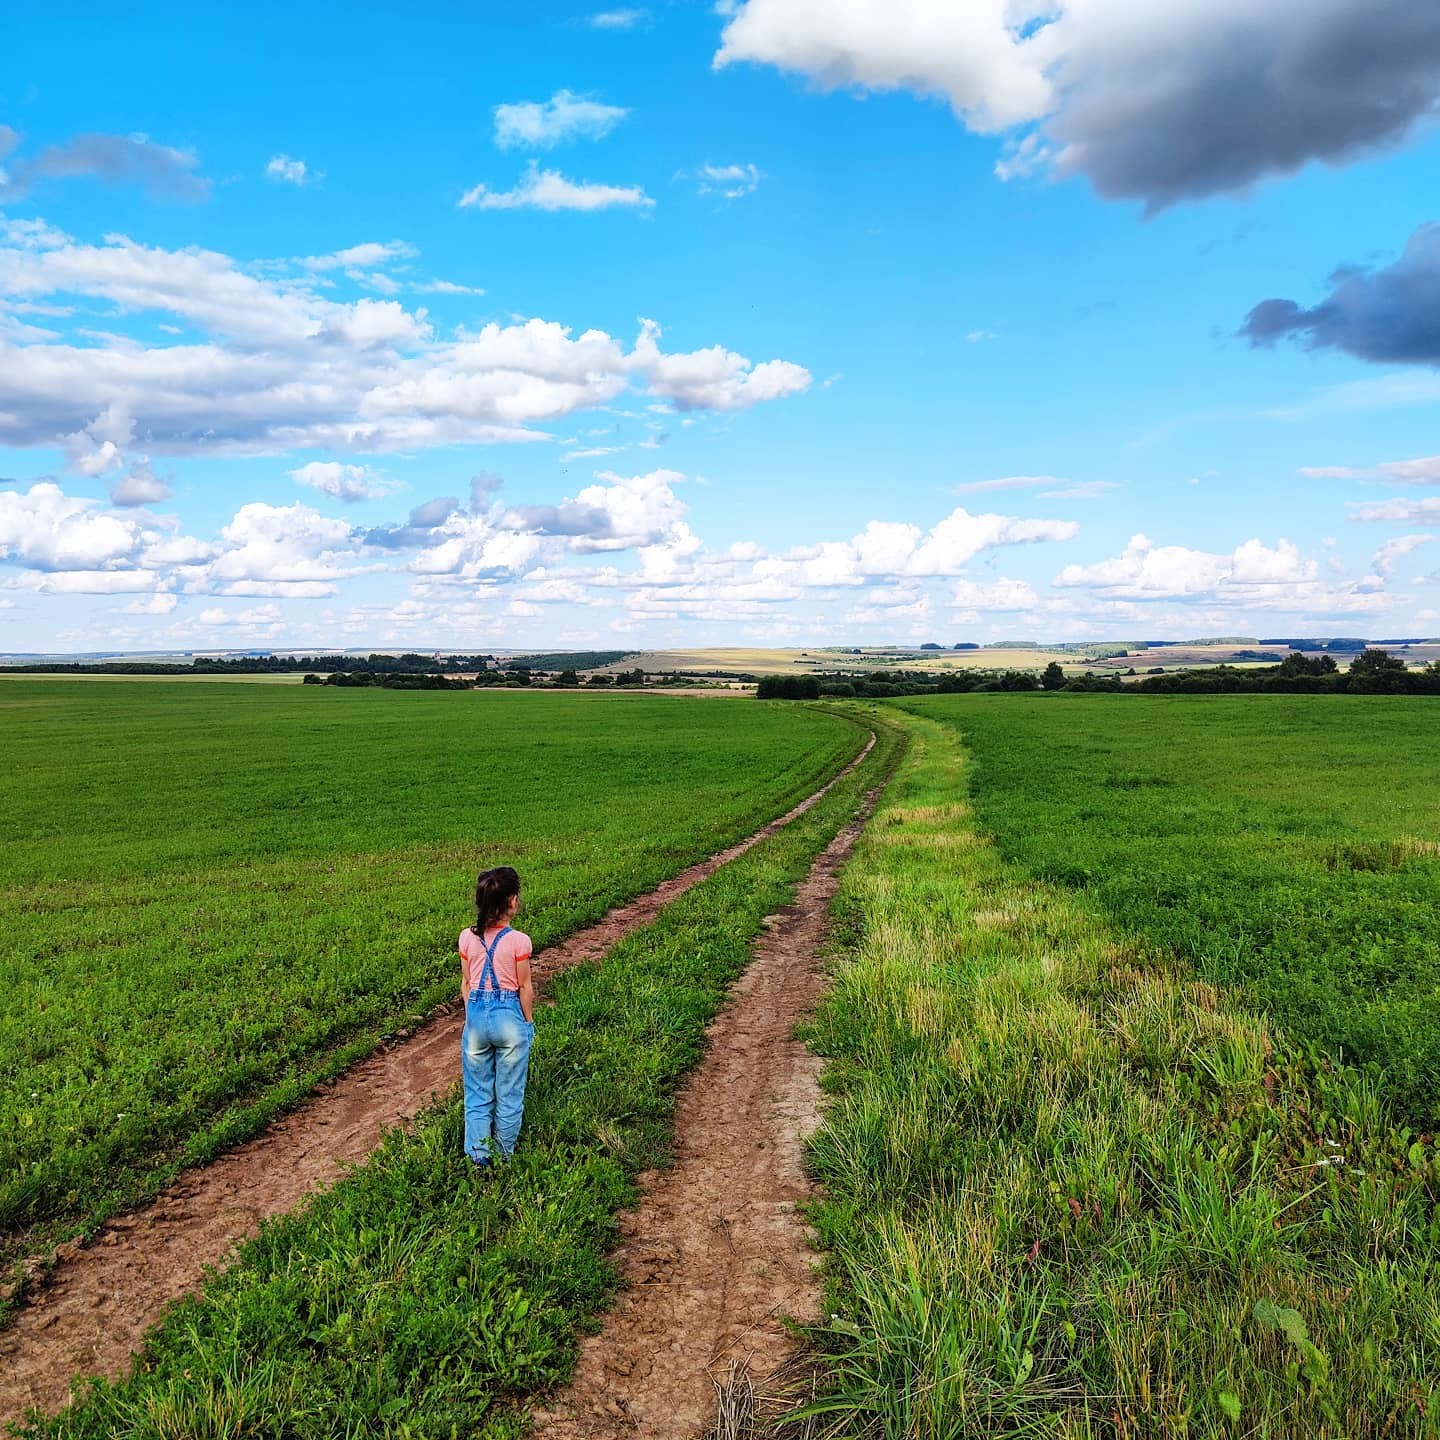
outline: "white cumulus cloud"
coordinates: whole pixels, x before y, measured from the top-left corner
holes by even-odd
[[[1143,534],[1136,534],[1118,556],[1088,566],[1069,565],[1052,582],[1057,588],[1086,589],[1102,600],[1153,602],[1157,601],[1212,602],[1226,607],[1262,611],[1302,611],[1318,615],[1384,614],[1394,602],[1384,589],[1383,577],[1371,574],[1349,584],[1330,585],[1320,579],[1318,564],[1283,537],[1270,547],[1258,539],[1247,540],[1230,553],[1215,553],[1179,546],[1159,546]]]
[[[100,510],[95,501],[66,495],[56,483],[43,482],[32,485],[27,492],[0,490],[0,557],[31,568],[45,571],[96,570],[111,564],[133,560],[143,546],[143,528],[133,520]]]
[[[556,92],[548,101],[501,104],[494,108],[495,142],[500,149],[518,148],[548,149],[580,139],[597,140],[609,134],[629,113],[625,108],[601,103],[563,89]]]
[[[311,462],[288,472],[297,483],[319,491],[343,502],[352,503],[381,497],[391,493],[397,488],[395,483],[376,478],[366,466],[331,462]]]
[[[112,485],[109,492],[112,504],[122,507],[134,507],[160,503],[169,498],[171,491],[168,481],[155,475],[148,461],[136,460],[130,467],[127,473]]]
[[[1436,537],[1431,535],[1411,534],[1384,541],[1376,550],[1371,562],[1371,567],[1377,574],[1387,577],[1393,575],[1397,562],[1406,555],[1432,543]]]
[[[264,173],[267,179],[300,187],[319,182],[324,175],[310,169],[305,161],[282,153],[274,156],[267,163]]]
[[[668,399],[680,410],[704,409],[725,410],[743,409],[761,401],[774,399],[802,392],[809,387],[812,377],[808,370],[791,362],[776,360],[754,365],[745,357],[717,345],[691,353],[665,355],[659,350],[660,327],[645,319],[634,349],[632,364],[648,378],[651,393]]]
[[[529,426],[611,401],[633,384],[684,397],[691,408],[735,409],[806,388],[809,372],[787,361],[756,366],[719,346],[677,357],[660,351],[654,326],[646,326],[634,352],[603,332],[535,319],[439,338],[427,313],[387,298],[338,303],[315,289],[329,271],[400,261],[412,252],[402,241],[374,242],[261,268],[212,251],[154,249],[120,236],[89,246],[49,228],[0,226],[0,289],[14,304],[45,305],[68,317],[71,298],[129,313],[174,317],[198,338],[157,344],[85,331],[78,315],[73,334],[0,332],[0,446],[63,446],[72,467],[94,476],[122,469],[133,437],[142,435],[146,457],[269,454],[309,448],[372,453],[545,437]],[[302,271],[299,276],[272,273],[277,265]]]
[[[122,613],[133,615],[157,616],[169,614],[177,607],[178,599],[173,593],[157,592],[142,600],[138,599],[124,607]]]
[[[540,169],[532,161],[520,182],[510,191],[496,191],[482,183],[465,192],[458,203],[460,208],[475,208],[486,210],[536,209],[551,212],[572,210],[586,212],[615,208],[651,209],[655,203],[641,187],[572,181],[557,171]]]
[[[242,507],[221,532],[222,551],[191,578],[191,586],[227,595],[310,598],[336,593],[335,582],[353,571],[356,540],[347,522],[329,518],[302,504],[280,507],[254,501]]]
[[[966,612],[1017,611],[1033,609],[1039,603],[1034,589],[1026,582],[1005,577],[989,583],[961,580],[956,583],[951,594],[951,605]]]

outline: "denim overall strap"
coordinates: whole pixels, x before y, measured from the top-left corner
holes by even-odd
[[[480,976],[474,988],[479,993],[504,993],[499,986],[493,963],[496,948],[503,937],[511,932],[511,927],[505,926],[496,935],[489,946],[485,946],[485,959]],[[483,934],[478,936],[484,947]]]

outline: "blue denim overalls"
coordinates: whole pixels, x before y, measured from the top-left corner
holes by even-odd
[[[512,927],[503,927],[485,949],[485,961],[476,985],[467,995],[465,1024],[462,1040],[462,1068],[465,1108],[465,1151],[478,1166],[490,1163],[492,1132],[501,1157],[513,1154],[521,1126],[529,1057],[535,1026],[524,1018],[518,991],[500,989],[494,967],[495,949]]]

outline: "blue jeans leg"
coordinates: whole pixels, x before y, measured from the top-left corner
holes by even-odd
[[[506,1156],[513,1154],[520,1134],[529,1058],[534,1035],[534,1024],[524,1019],[517,1000],[513,1004],[497,1005],[493,1033],[495,1048],[495,1131],[500,1150]]]
[[[496,1051],[487,1034],[487,1018],[479,1002],[470,1002],[467,1006],[461,1053],[465,1124],[465,1152],[473,1160],[478,1162],[490,1159],[490,1141],[495,1105],[496,1077]]]

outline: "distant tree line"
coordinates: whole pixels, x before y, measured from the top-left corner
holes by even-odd
[[[1440,694],[1440,660],[1417,670],[1410,670],[1403,659],[1381,648],[1370,647],[1358,653],[1343,672],[1331,655],[1308,656],[1294,652],[1275,666],[1241,670],[1228,666],[1147,676],[1124,688],[1155,694],[1260,693]]]
[[[968,669],[938,675],[926,672],[901,670],[873,672],[867,676],[814,675],[764,676],[757,681],[757,698],[810,700],[825,698],[855,698],[876,699],[935,693],[969,693],[975,691],[1014,691],[1039,689],[1040,682],[1033,672]]]
[[[5,667],[7,673],[151,675],[242,674],[292,673],[314,671],[385,674],[396,673],[459,673],[482,672],[494,659],[494,655],[463,655],[437,656],[409,653],[398,655],[372,653],[366,657],[336,654],[308,656],[265,655],[230,657],[195,657],[192,662],[103,661],[95,662],[43,662]]]
[[[596,651],[551,652],[512,656],[509,662],[509,667],[521,667],[534,671],[556,672],[563,673],[590,670],[617,663],[636,652],[630,651]]]
[[[1128,683],[1116,673],[1066,676],[1059,662],[1051,661],[1041,672],[968,669],[941,674],[902,670],[873,672],[868,676],[767,676],[758,680],[758,699],[883,698],[928,694],[1043,691],[1080,693],[1202,694],[1265,693],[1328,694],[1440,694],[1440,660],[1414,671],[1402,659],[1373,646],[1356,655],[1343,672],[1331,655],[1309,656],[1293,653],[1274,666],[1239,669],[1228,665],[1147,675]]]
[[[196,673],[292,673],[296,671],[344,671],[350,673],[396,674],[449,674],[483,672],[494,659],[494,655],[443,655],[408,653],[398,655],[373,653],[364,658],[337,654],[297,657],[269,656],[216,659],[197,657],[190,669]]]
[[[302,683],[309,685],[320,684],[347,688],[374,688],[420,690],[465,690],[473,688],[473,682],[465,677],[433,673],[353,671],[334,671],[326,676],[307,672]]]
[[[307,673],[302,682],[307,685],[325,685],[343,688],[370,688],[432,690],[463,690],[493,688],[603,689],[648,686],[686,686],[695,683],[692,677],[675,674],[658,677],[648,676],[641,667],[615,674],[595,673],[583,679],[574,668],[564,669],[552,675],[544,675],[517,664],[504,669],[481,669],[473,675],[447,675],[432,669],[428,673],[345,669],[332,670],[329,674]]]
[[[759,678],[757,685],[757,699],[817,700],[822,696],[822,682],[816,675],[788,675],[778,676],[768,675]]]

